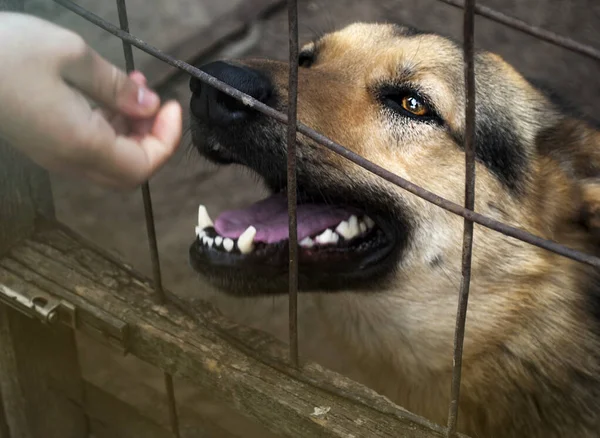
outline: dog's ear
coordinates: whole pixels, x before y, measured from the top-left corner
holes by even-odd
[[[579,209],[578,216],[581,222],[588,230],[595,241],[600,245],[600,129],[589,122],[568,118],[562,120],[540,134],[537,140],[538,151],[542,156],[546,156],[557,162],[560,167],[571,181],[575,181],[580,196],[576,203]]]

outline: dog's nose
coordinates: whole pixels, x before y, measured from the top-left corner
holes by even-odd
[[[252,111],[250,107],[193,77],[190,81],[190,88],[192,95],[190,106],[190,110],[195,117],[223,126],[246,120],[250,115]],[[245,66],[237,66],[221,61],[216,61],[201,67],[201,70],[228,84],[264,103],[271,97],[273,89],[271,81],[264,74]]]

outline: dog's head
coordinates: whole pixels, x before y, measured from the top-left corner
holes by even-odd
[[[392,172],[458,204],[463,204],[465,175],[465,97],[462,47],[446,38],[395,25],[354,24],[303,46],[299,58],[298,119],[308,126]],[[416,313],[448,321],[443,332],[450,337],[461,275],[460,260],[462,245],[463,220],[397,187],[299,134],[297,160],[300,291],[373,291],[373,295],[395,298],[381,304],[412,320]],[[567,119],[558,112],[550,101],[497,55],[476,52],[476,210],[501,221],[577,247],[580,191],[572,181],[576,172],[568,162],[571,151],[551,146],[566,128],[556,128]],[[192,78],[193,141],[201,154],[216,163],[235,163],[253,169],[273,192],[272,196],[244,210],[223,212],[213,222],[202,212],[197,238],[190,251],[193,266],[228,293],[250,295],[286,293],[288,278],[288,222],[286,192],[286,126]],[[503,293],[507,279],[523,282],[543,273],[552,255],[476,225],[472,288],[478,293],[469,306],[487,305],[481,316],[492,331],[495,306],[524,306],[530,301]],[[213,62],[202,69],[283,113],[287,110],[288,63],[265,60]],[[559,143],[572,145],[576,136],[566,133]],[[525,295],[525,285],[514,289]]]

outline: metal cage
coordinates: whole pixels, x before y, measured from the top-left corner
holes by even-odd
[[[130,34],[125,0],[117,0],[120,28],[108,22],[68,0],[53,0],[59,4],[122,40],[127,72],[134,70],[133,46],[181,70],[287,126],[288,157],[287,176],[289,227],[289,327],[290,331],[289,348],[289,360],[293,368],[299,369],[298,350],[297,310],[298,276],[296,198],[296,136],[299,132],[335,153],[361,166],[376,175],[427,201],[464,218],[462,266],[462,279],[460,287],[455,328],[451,400],[448,410],[448,423],[445,427],[418,420],[432,429],[449,437],[457,435],[458,402],[460,393],[462,352],[471,273],[471,261],[474,223],[558,254],[600,268],[600,258],[583,253],[504,224],[474,211],[475,191],[475,168],[474,145],[475,115],[474,28],[475,14],[479,15],[591,58],[600,61],[600,50],[533,26],[484,6],[476,5],[475,0],[440,0],[447,4],[464,9],[463,34],[464,68],[466,100],[465,170],[466,174],[465,195],[465,205],[461,206],[440,197],[394,174],[356,154],[305,125],[297,121],[298,47],[298,23],[297,0],[288,0],[289,52],[290,71],[289,78],[289,105],[287,115],[279,112],[207,74],[192,65],[174,58]],[[145,183],[142,187],[148,238],[153,270],[153,286],[160,303],[166,303],[169,299],[162,286],[161,273],[149,185]],[[170,373],[164,372],[164,378],[173,436],[180,437],[179,425],[172,378]],[[14,10],[22,10],[22,2],[18,0],[8,0],[8,7]]]

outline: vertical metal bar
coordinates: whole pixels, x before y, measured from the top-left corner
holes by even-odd
[[[297,221],[296,143],[297,129],[297,103],[298,81],[298,15],[297,0],[288,0],[289,53],[290,61],[288,98],[287,153],[287,185],[289,228],[289,322],[290,360],[294,366],[298,367],[298,331],[297,326],[298,262]]]
[[[465,89],[465,159],[466,163],[465,182],[465,209],[474,210],[475,192],[475,92],[474,53],[474,28],[475,0],[466,0],[463,24],[463,38]],[[456,435],[458,415],[463,347],[471,274],[472,248],[474,223],[470,220],[465,218],[464,223],[462,263],[462,277],[458,305],[454,340],[453,367],[451,393],[451,399],[449,407],[447,436],[451,437]]]
[[[162,284],[162,278],[156,233],[155,229],[151,196],[148,181],[142,185],[142,193],[144,205],[145,219],[152,265],[154,287],[161,303],[165,303],[165,296]],[[129,33],[129,26],[125,0],[117,0],[118,13],[121,30]],[[126,65],[126,69],[128,73],[134,70],[134,62],[132,48],[131,44],[122,40],[124,54]]]
[[[161,303],[165,303],[166,299],[162,283],[162,279],[153,212],[151,195],[148,181],[142,185],[142,193],[149,247],[152,265],[154,288],[158,296]],[[180,438],[180,430],[174,391],[173,378],[169,373],[163,372],[165,389],[168,403],[171,430],[176,438]],[[122,30],[129,33],[129,27],[128,18],[125,0],[116,0],[120,25]],[[124,54],[126,65],[126,71],[129,73],[135,69],[131,43],[122,40]]]

